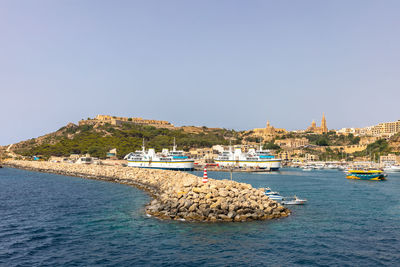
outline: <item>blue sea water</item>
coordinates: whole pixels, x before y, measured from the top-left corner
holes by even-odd
[[[192,223],[160,220],[144,215],[144,205],[150,201],[150,197],[140,190],[124,185],[92,180],[6,168],[0,170],[0,265],[7,266],[200,266],[400,266],[400,174],[389,174],[388,181],[380,182],[346,180],[343,173],[335,170],[304,172],[298,169],[285,169],[277,173],[233,173],[233,180],[249,183],[256,187],[268,186],[286,196],[296,194],[300,197],[308,199],[308,205],[291,207],[293,215],[280,220],[239,223]],[[209,172],[209,177],[219,179],[230,179],[229,173]],[[202,176],[200,172],[193,173]]]

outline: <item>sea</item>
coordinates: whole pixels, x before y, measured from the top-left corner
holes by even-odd
[[[283,219],[237,223],[196,223],[162,220],[146,216],[144,207],[151,199],[146,193],[133,187],[108,182],[7,168],[0,170],[0,266],[11,266],[400,266],[400,173],[389,173],[387,182],[346,180],[345,173],[337,170],[318,170],[305,172],[300,169],[285,169],[272,173],[233,173],[232,180],[250,184],[254,187],[268,187],[284,196],[297,196],[309,200],[305,206],[291,206],[292,215]],[[209,171],[208,176],[215,179],[231,179],[229,173]],[[192,172],[201,177],[202,172]]]

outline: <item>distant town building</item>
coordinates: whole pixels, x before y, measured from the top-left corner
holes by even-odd
[[[115,148],[111,149],[111,150],[107,152],[106,157],[112,159],[117,159],[117,150],[118,149]]]
[[[305,160],[308,161],[315,161],[319,160],[319,159],[318,155],[317,155],[306,153],[304,157]]]
[[[394,165],[400,163],[400,156],[398,156],[394,154],[389,154],[385,156],[380,156],[380,160],[381,164],[386,165],[384,164]]]
[[[388,138],[397,133],[400,132],[400,120],[397,121],[393,122],[391,122],[379,123],[378,125],[365,127],[363,128],[343,128],[335,132],[339,134],[349,135],[350,133],[356,136],[370,136],[382,138]]]
[[[282,152],[278,153],[278,158],[279,158],[285,161],[288,161],[292,159],[293,152],[289,151],[280,151]]]
[[[294,148],[303,147],[309,144],[309,140],[306,138],[289,138],[287,139],[281,139],[275,140],[274,144],[278,145],[283,148]]]
[[[324,113],[323,114],[321,122],[321,126],[319,127],[318,128],[316,124],[314,119],[313,122],[312,120],[311,126],[306,129],[307,132],[311,132],[313,133],[320,134],[327,133],[328,131],[326,120]]]
[[[223,147],[225,146],[219,145],[214,145],[213,147],[212,145],[212,149],[214,153],[214,154],[218,154],[223,152],[225,148]]]
[[[213,149],[211,148],[193,148],[189,150],[189,152],[190,156],[195,159],[212,159],[216,157],[218,155],[213,153]]]
[[[393,122],[391,122],[381,123],[375,126],[367,127],[366,126],[366,130],[364,132],[368,135],[384,137],[389,137],[399,132],[400,132],[400,120]]]
[[[355,135],[359,135],[360,131],[360,129],[358,128],[343,128],[341,129],[336,131],[337,134],[346,135],[352,134]]]

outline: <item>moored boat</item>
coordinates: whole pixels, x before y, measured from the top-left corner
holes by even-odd
[[[333,164],[328,164],[328,166],[327,164],[325,168],[328,169],[338,169],[338,166]]]
[[[220,166],[227,167],[231,167],[235,166],[241,168],[251,168],[264,169],[268,171],[277,171],[280,169],[282,160],[277,158],[271,154],[269,150],[263,150],[260,144],[259,150],[251,149],[246,153],[243,153],[241,149],[237,148],[233,151],[230,145],[228,151],[224,151],[215,159],[215,163],[219,164]]]
[[[278,192],[276,192],[272,191],[268,186],[265,191],[265,195],[266,195],[271,199],[276,201],[280,201],[284,198],[278,194],[280,193]]]
[[[388,166],[384,168],[385,171],[390,172],[400,172],[400,165],[390,165],[392,166]]]
[[[312,166],[310,165],[306,165],[301,167],[303,171],[313,171],[311,170],[316,169]]]
[[[282,200],[281,204],[288,205],[302,205],[306,204],[307,200],[305,199],[301,199],[296,196],[292,197],[290,197],[286,198],[286,197]]]
[[[91,157],[81,157],[74,163],[79,164],[92,164],[94,163],[94,159]]]
[[[338,170],[342,171],[346,171],[347,169],[347,167],[345,166],[340,165],[338,168]]]
[[[150,149],[149,148],[147,152],[144,145],[144,140],[143,143],[142,150],[129,153],[124,157],[128,162],[129,167],[147,168],[156,169],[174,170],[187,171],[192,171],[194,168],[194,160],[184,155],[184,151],[176,150],[175,139],[174,144],[172,151],[170,151],[167,149],[163,149],[161,153],[157,154],[154,149]]]
[[[355,169],[351,169],[353,170],[348,170],[346,178],[348,179],[365,180],[370,180],[377,181],[386,180],[386,175],[384,172],[384,171],[377,169],[361,169],[359,170]]]

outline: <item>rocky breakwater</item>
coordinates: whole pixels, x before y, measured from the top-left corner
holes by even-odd
[[[254,188],[248,184],[225,180],[215,180],[209,178],[208,183],[202,183],[202,179],[190,173],[160,170],[143,169],[117,166],[85,165],[28,161],[9,161],[5,164],[10,167],[88,178],[110,181],[134,186],[143,189],[152,195],[154,199],[145,208],[147,214],[163,219],[184,220],[188,221],[209,222],[225,221],[230,222],[239,222],[255,220],[265,220],[281,218],[289,215],[291,211],[265,196],[263,188]]]

